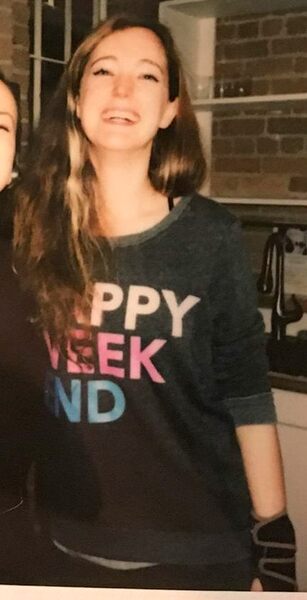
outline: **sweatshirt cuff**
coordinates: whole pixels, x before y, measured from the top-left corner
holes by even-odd
[[[277,422],[276,410],[274,404],[272,392],[268,391],[268,392],[261,393],[246,397],[226,398],[224,401],[225,405],[233,420],[236,427],[239,426],[251,424],[273,424]]]

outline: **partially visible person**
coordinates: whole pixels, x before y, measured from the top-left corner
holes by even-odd
[[[21,122],[19,106],[20,102],[19,86],[13,82],[7,81],[0,69],[0,239],[12,240],[13,230],[13,218],[14,204],[12,196],[13,188],[13,180],[17,177],[21,132]]]
[[[34,539],[29,514],[24,503],[27,475],[36,451],[42,390],[42,381],[41,376],[44,370],[44,348],[28,318],[30,311],[30,303],[27,297],[20,291],[17,277],[12,268],[12,259],[11,244],[14,206],[11,191],[12,174],[16,151],[16,139],[19,127],[18,106],[11,86],[0,72],[0,584],[27,582],[27,565],[34,547]]]
[[[11,90],[0,71],[0,192],[11,182],[13,165],[15,154],[18,117],[18,110],[16,101]]]

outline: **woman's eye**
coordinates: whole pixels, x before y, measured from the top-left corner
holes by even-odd
[[[102,68],[100,68],[96,71],[94,71],[94,75],[97,76],[97,75],[101,75],[105,76],[112,75],[112,73],[107,69],[100,67]]]
[[[142,75],[142,78],[146,80],[152,81],[159,82],[158,76],[157,78],[155,75],[149,73],[145,73],[147,74]]]
[[[9,133],[10,130],[9,129],[6,125],[0,124],[0,130],[3,130]]]

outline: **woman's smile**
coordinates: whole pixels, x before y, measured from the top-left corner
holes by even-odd
[[[139,114],[135,111],[131,110],[127,110],[120,108],[111,108],[103,111],[102,116],[103,121],[112,124],[119,125],[130,126],[134,125],[139,122],[140,118]]]

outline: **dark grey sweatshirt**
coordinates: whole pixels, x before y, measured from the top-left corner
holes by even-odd
[[[254,284],[237,221],[222,207],[211,200],[195,195],[182,199],[161,223],[142,233],[112,240],[114,275],[103,282],[98,261],[95,272],[95,294],[92,310],[92,329],[90,337],[78,326],[66,358],[54,349],[51,353],[52,363],[46,386],[46,402],[49,412],[48,433],[39,466],[39,500],[51,518],[52,537],[60,544],[73,551],[116,560],[185,564],[231,562],[249,557],[250,543],[248,526],[250,501],[235,432],[235,426],[275,422],[275,413],[267,376],[262,320],[257,310]],[[89,361],[80,365],[75,353],[76,347]]]

